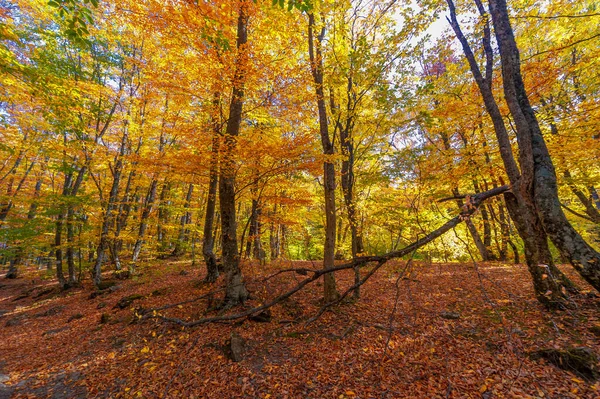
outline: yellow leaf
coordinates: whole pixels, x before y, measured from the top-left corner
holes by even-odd
[[[350,390],[348,390],[344,393],[348,396],[356,396],[356,393]]]
[[[145,347],[141,350],[141,353],[146,353],[150,352],[149,346],[148,348],[147,346]]]

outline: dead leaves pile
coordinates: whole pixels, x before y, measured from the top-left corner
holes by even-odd
[[[534,299],[525,267],[494,263],[479,265],[478,271],[472,264],[416,264],[399,280],[404,264],[391,262],[362,288],[362,299],[335,307],[311,324],[302,323],[319,309],[322,286],[312,285],[272,309],[272,320],[266,324],[250,321],[204,325],[190,330],[156,320],[138,321],[139,308],[155,308],[205,295],[212,287],[198,283],[204,272],[183,263],[148,267],[142,276],[121,283],[109,293],[90,298],[90,286],[60,294],[47,288],[53,283],[23,279],[7,282],[0,287],[0,373],[11,377],[5,384],[15,397],[51,396],[61,389],[69,397],[322,398],[600,398],[600,385],[541,361],[530,360],[528,353],[541,348],[563,348],[585,346],[600,354],[598,334],[600,301],[592,292],[574,298],[571,309],[553,313],[544,311]],[[256,306],[296,283],[303,276],[283,274],[263,284],[263,278],[278,269],[292,266],[288,263],[263,267],[253,263],[244,265],[253,299],[245,306]],[[207,299],[160,311],[166,316],[191,320],[206,316]],[[246,341],[244,359],[236,363],[230,360],[223,349],[233,330]],[[338,275],[340,287],[349,286],[354,278],[351,271]],[[115,306],[124,297],[136,298],[126,309]],[[295,262],[293,267],[313,267],[309,263]],[[575,278],[585,292],[584,283]]]

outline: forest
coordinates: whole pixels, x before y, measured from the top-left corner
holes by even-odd
[[[594,0],[229,0],[0,0],[0,398],[600,398],[600,311],[600,5]]]

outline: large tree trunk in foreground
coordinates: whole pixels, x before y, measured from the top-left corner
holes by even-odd
[[[316,46],[314,34],[315,22],[314,13],[309,14],[308,36],[310,64],[315,86],[318,107],[319,127],[323,152],[328,157],[324,162],[323,169],[324,183],[325,210],[326,218],[324,252],[324,269],[330,268],[334,267],[335,253],[336,231],[335,184],[335,168],[333,160],[329,159],[334,153],[334,145],[330,138],[329,133],[323,85],[323,71],[321,45],[325,31],[324,27],[318,36]],[[335,301],[339,295],[337,291],[335,278],[333,273],[324,275],[324,302],[331,302]]]
[[[547,238],[527,190],[522,189],[530,185],[532,179],[531,174],[527,172],[532,164],[522,151],[519,158],[522,174],[513,156],[510,139],[501,112],[492,92],[493,66],[493,51],[491,45],[491,34],[486,12],[480,0],[476,0],[477,7],[485,22],[484,29],[483,43],[485,58],[485,76],[482,74],[473,52],[459,25],[453,1],[447,0],[450,12],[450,23],[461,45],[481,94],[487,111],[491,118],[505,169],[513,187],[513,192],[505,195],[506,207],[524,243],[527,266],[532,278],[537,299],[548,308],[563,307],[567,288],[572,287],[566,277],[555,266],[550,255]],[[524,144],[519,140],[519,146]]]
[[[536,211],[540,218],[545,232],[560,251],[562,256],[570,262],[585,280],[597,290],[600,290],[600,254],[590,246],[572,226],[563,212],[558,195],[556,172],[538,123],[535,113],[529,101],[521,75],[519,53],[509,19],[505,0],[490,0],[490,11],[501,56],[504,94],[515,123],[520,153],[529,160],[526,165],[522,165],[524,174],[532,175],[531,186],[524,187],[533,198]]]
[[[226,308],[242,303],[248,298],[248,292],[244,283],[239,263],[235,199],[235,150],[241,124],[244,96],[245,70],[248,56],[246,47],[247,39],[247,10],[248,4],[240,0],[237,30],[237,57],[229,116],[224,137],[219,185],[219,193],[221,216],[223,264],[227,275],[225,296],[222,306]]]

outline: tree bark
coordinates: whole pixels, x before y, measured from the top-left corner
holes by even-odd
[[[280,232],[281,228],[280,224],[273,220],[277,212],[277,204],[274,204],[273,209],[271,216],[270,230],[269,232],[270,260],[271,262],[279,258],[280,254]]]
[[[171,184],[165,179],[160,192],[159,197],[158,211],[157,234],[158,248],[160,253],[159,257],[164,257],[164,253],[167,248],[166,232],[164,227],[168,222],[169,217],[168,200],[167,200],[171,188]]]
[[[68,273],[68,286],[73,287],[79,283],[76,273],[75,267],[74,250],[74,219],[75,213],[74,204],[70,203],[67,206],[67,217],[66,221],[67,225],[67,246],[66,253]],[[69,197],[74,198],[77,194],[83,182],[84,177],[87,170],[86,166],[80,167],[80,169],[73,185],[69,193]]]
[[[330,268],[334,267],[335,253],[336,227],[335,182],[335,166],[331,158],[334,154],[334,144],[330,138],[329,133],[323,83],[323,66],[321,45],[325,32],[324,26],[320,33],[316,38],[316,46],[314,37],[315,21],[314,13],[308,15],[309,20],[308,29],[309,52],[310,64],[314,82],[318,109],[319,128],[323,152],[326,156],[323,166],[325,210],[326,218],[324,252],[324,268]],[[337,291],[335,277],[332,272],[324,275],[324,302],[331,302],[335,301],[339,295]]]
[[[533,164],[532,160],[527,156],[525,149],[531,145],[530,140],[518,138],[519,146],[522,150],[519,157],[521,169],[524,173],[520,172],[513,155],[510,141],[501,112],[492,92],[493,64],[493,53],[491,45],[491,34],[486,12],[480,0],[475,0],[480,14],[485,21],[483,43],[485,58],[485,77],[481,71],[471,48],[459,25],[453,0],[447,0],[450,12],[450,17],[449,21],[462,47],[475,80],[482,96],[486,109],[492,120],[502,159],[513,190],[504,196],[507,209],[524,243],[528,270],[533,280],[533,285],[537,299],[546,306],[550,308],[563,307],[567,287],[571,286],[566,277],[555,267],[550,252],[546,236],[527,189],[532,184],[533,178],[532,174],[529,170]]]
[[[245,285],[239,263],[235,199],[235,151],[241,126],[244,96],[244,86],[246,78],[247,58],[248,56],[246,46],[247,41],[248,5],[244,0],[238,2],[239,10],[237,25],[237,55],[230,108],[224,139],[219,184],[219,195],[221,216],[222,244],[223,265],[227,275],[226,280],[226,293],[221,307],[228,308],[244,302],[248,297],[248,292]]]
[[[219,172],[219,135],[220,131],[218,121],[216,115],[213,115],[213,122],[214,130],[212,144],[210,165],[208,194],[203,234],[204,237],[202,250],[207,269],[207,274],[204,281],[212,283],[216,281],[219,275],[218,267],[214,250],[215,235],[213,229],[217,196],[217,192]],[[219,96],[215,94],[215,101],[218,105]]]
[[[520,69],[520,56],[509,19],[505,0],[490,0],[490,12],[494,26],[495,35],[499,46],[502,66],[503,86],[506,101],[515,122],[520,152],[527,161],[522,167],[523,175],[532,176],[531,184],[522,187],[532,195],[537,213],[540,218],[545,232],[559,250],[562,256],[569,261],[585,280],[597,290],[600,290],[600,254],[591,247],[572,226],[563,212],[558,195],[557,180],[555,169],[539,126],[537,118],[527,96]]]
[[[107,247],[110,245],[109,238],[110,227],[113,222],[113,212],[117,199],[123,164],[121,156],[117,156],[113,173],[113,180],[106,206],[101,227],[100,239],[96,251],[97,255],[92,274],[94,283],[97,287],[101,281],[101,268],[106,256],[106,252],[109,248]],[[121,151],[123,151],[124,142],[123,141]]]
[[[187,240],[188,233],[189,233],[187,225],[191,223],[191,214],[188,209],[189,209],[193,192],[194,185],[190,183],[186,194],[184,206],[184,211],[180,219],[180,228],[177,241],[175,244],[175,247],[172,253],[173,256],[179,256],[184,255],[185,251],[184,247]]]

